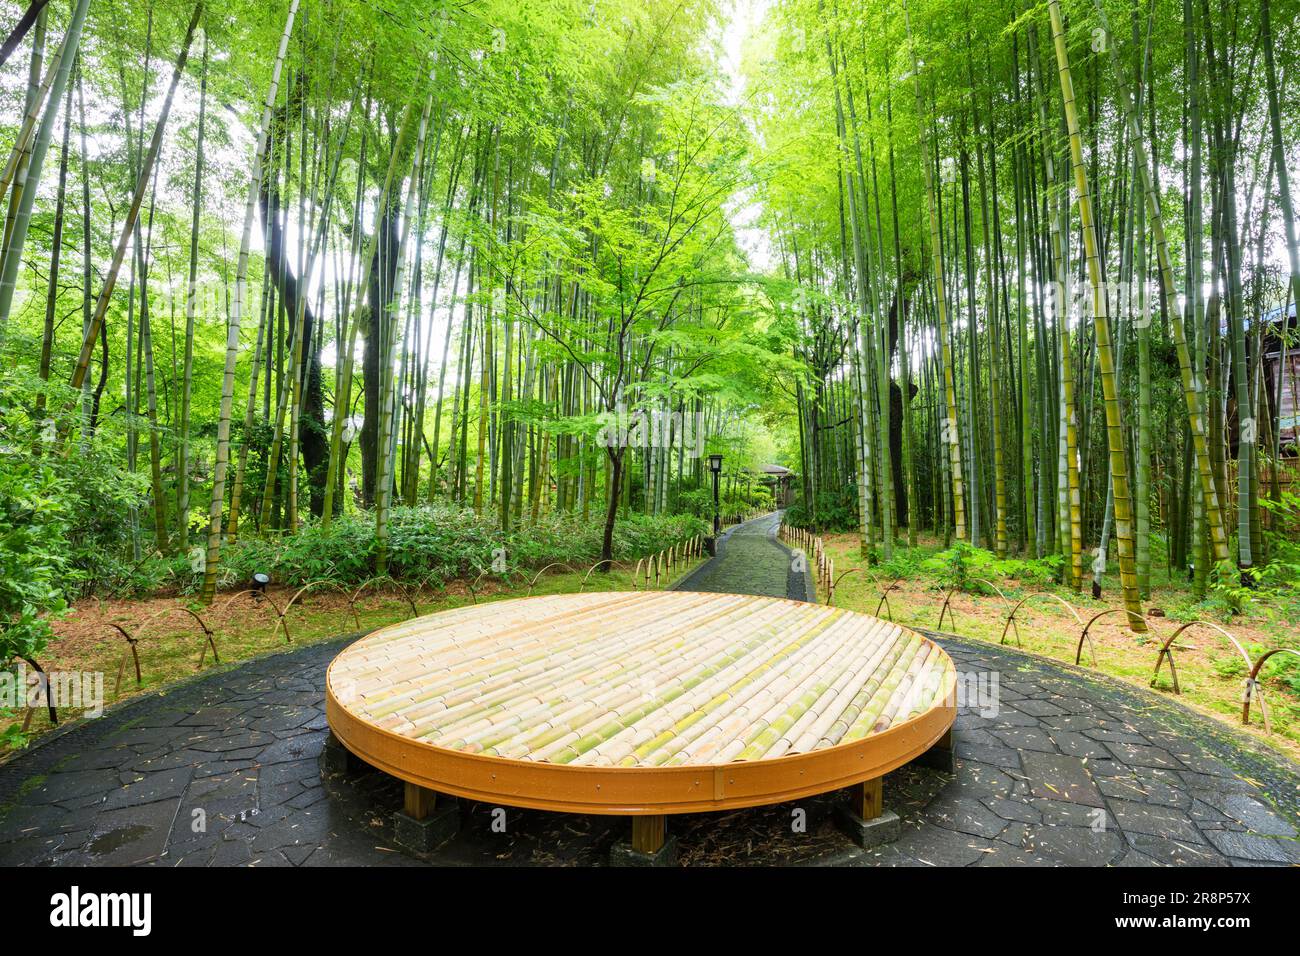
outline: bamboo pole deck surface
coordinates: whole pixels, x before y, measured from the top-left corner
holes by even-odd
[[[917,756],[947,732],[955,717],[955,668],[943,649],[911,630],[853,611],[775,598],[686,592],[598,592],[534,597],[455,609],[382,629],[345,649],[331,664],[327,678],[327,713],[333,733],[360,758],[411,783],[474,799],[538,808],[610,813],[690,812],[779,802],[872,779]]]

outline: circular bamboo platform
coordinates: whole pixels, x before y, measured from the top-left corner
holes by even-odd
[[[924,753],[948,732],[955,718],[955,667],[943,649],[914,632],[857,612],[782,599],[687,592],[606,592],[533,597],[455,609],[382,629],[347,648],[332,661],[327,678],[326,709],[332,733],[358,758],[410,784],[478,801],[544,810],[623,815],[684,813],[780,803],[873,780]]]

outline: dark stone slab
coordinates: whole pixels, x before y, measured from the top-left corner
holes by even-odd
[[[1261,862],[1283,864],[1300,864],[1300,844],[1293,840],[1225,830],[1207,830],[1206,835],[1211,843],[1226,856],[1254,862]]]
[[[1183,769],[1181,762],[1167,751],[1155,746],[1118,742],[1112,742],[1107,745],[1115,758],[1128,765],[1172,769]]]
[[[1124,834],[1129,844],[1140,852],[1166,866],[1226,866],[1229,862],[1213,847],[1203,843],[1194,843],[1162,836],[1135,832],[1129,832]]]
[[[1036,717],[1061,716],[1066,713],[1060,706],[1049,701],[1027,699],[1014,704],[1014,709],[1026,714]]]
[[[1120,858],[1127,849],[1122,836],[1113,830],[1099,830],[1083,827],[1034,826],[1029,828],[1024,848],[1044,857],[1072,866],[1105,866]]]
[[[997,842],[973,864],[980,867],[1057,867],[1066,865],[1059,861],[1008,843]]]
[[[1066,755],[1079,758],[1096,759],[1108,758],[1112,755],[1103,743],[1093,740],[1080,732],[1061,730],[1050,730],[1047,735],[1060,751]]]
[[[121,787],[107,794],[104,803],[105,809],[111,810],[116,808],[137,806],[154,803],[165,798],[178,797],[186,790],[192,775],[192,769],[187,766],[171,770],[145,774],[124,774]]]
[[[987,797],[982,799],[983,804],[1005,821],[1030,824],[1042,822],[1042,813],[1029,803],[1019,799],[1008,799],[997,797]]]
[[[30,785],[23,788],[22,802],[32,804],[49,804],[60,803],[77,797],[100,796],[116,790],[120,783],[117,773],[112,768],[90,771],[76,771],[52,774],[45,778],[37,777],[30,778]]]
[[[1119,826],[1127,833],[1139,833],[1192,842],[1204,842],[1197,827],[1187,814],[1179,810],[1165,806],[1114,799],[1110,801],[1110,807]]]
[[[1105,809],[1086,805],[1056,800],[1034,798],[1031,802],[1033,807],[1041,813],[1042,823],[1052,826],[1063,826],[1108,829],[1115,827],[1115,821]]]
[[[938,826],[988,838],[995,838],[1006,826],[1008,822],[974,797],[950,797],[943,795],[931,803],[924,815],[926,820]]]
[[[992,731],[1004,744],[1012,749],[1023,753],[1028,751],[1052,754],[1056,753],[1057,749],[1050,736],[1040,727],[1011,727]]]
[[[1262,835],[1294,838],[1297,834],[1297,829],[1283,819],[1260,799],[1243,794],[1229,794],[1224,801],[1223,806],[1225,814],[1236,820],[1249,830]]]
[[[1102,795],[1082,759],[1058,754],[1047,754],[1028,752],[1022,755],[1023,769],[1034,796],[1049,800],[1056,800],[1096,807],[1105,807]]]
[[[154,861],[164,854],[181,799],[177,797],[142,806],[127,806],[100,814],[84,850],[83,862],[106,866],[132,865]]]
[[[911,765],[890,774],[885,786],[900,829],[895,843],[867,851],[848,845],[834,825],[835,795],[806,799],[808,832],[791,835],[789,805],[674,819],[682,863],[816,863],[859,866],[1182,865],[1284,865],[1300,862],[1300,769],[1250,738],[1180,707],[1175,700],[990,644],[933,634],[966,674],[998,673],[1001,708],[995,713],[963,708],[958,714],[953,775]],[[603,864],[622,835],[625,820],[511,810],[509,835],[490,832],[488,808],[467,804],[456,833],[432,853],[400,852],[391,811],[403,798],[398,781],[328,749],[322,690],[326,666],[351,637],[218,670],[161,694],[144,694],[97,719],[49,736],[0,767],[0,865],[128,863],[215,866],[275,866]],[[775,516],[732,529],[709,567],[710,589],[789,596],[798,588],[788,552],[774,543]],[[195,828],[195,810],[205,815],[205,827]]]

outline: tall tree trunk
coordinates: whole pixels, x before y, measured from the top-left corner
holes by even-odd
[[[333,516],[336,481],[343,471],[343,425],[351,405],[350,399],[357,331],[363,320],[373,322],[373,314],[367,319],[367,308],[373,313],[374,300],[368,305],[359,293],[357,307],[344,332],[346,344],[342,358],[342,371],[335,400],[335,412],[331,426],[331,436],[321,524],[327,527]],[[412,131],[415,112],[413,99],[407,101],[390,157],[385,180],[376,204],[375,225],[360,260],[361,268],[357,283],[359,290],[368,288],[376,272],[381,269],[382,263],[376,261],[383,244],[381,237],[389,235],[395,224],[390,206],[394,191],[400,187],[401,160]],[[369,340],[377,347],[377,338]]]
[[[190,441],[194,338],[198,295],[198,243],[203,195],[204,149],[207,89],[208,44],[205,36],[201,64],[199,110],[195,154],[195,169],[192,193],[188,275],[185,304],[185,327],[180,417],[176,470],[177,475],[178,545],[182,551],[189,550],[190,462],[189,457]]]
[[[931,254],[934,274],[934,290],[940,358],[946,407],[946,419],[942,420],[940,438],[942,445],[947,447],[953,509],[957,539],[967,539],[960,445],[957,418],[955,383],[944,284],[942,253],[934,176],[930,159],[929,124],[921,93],[919,60],[911,34],[910,15],[906,1],[904,7],[909,42],[912,46],[913,75],[917,104],[917,116],[920,127],[922,161],[929,213]]]
[[[148,148],[140,167],[135,191],[126,215],[113,258],[106,276],[70,382],[71,389],[79,389],[85,377],[91,352],[106,314],[127,247],[135,230],[144,195],[152,178],[153,167],[158,155],[177,86],[187,61],[191,42],[203,9],[201,1],[194,8],[173,72],[170,84]],[[86,0],[82,0],[83,14]]]
[[[33,203],[39,182],[45,154],[57,120],[59,103],[76,56],[89,0],[78,0],[61,46],[49,72],[54,76],[43,84],[47,90],[45,111],[28,155],[22,155],[17,142],[11,161],[13,169],[6,167],[6,178],[21,171],[21,178],[13,180],[13,192],[9,197],[13,220],[6,223],[3,250],[3,263],[0,267],[0,348],[4,345],[5,334]],[[39,107],[41,96],[39,92],[27,111],[30,118]],[[25,119],[23,127],[31,137],[30,124]],[[5,194],[0,184],[0,199]],[[80,387],[80,380],[73,387]]]
[[[1069,140],[1089,277],[1092,288],[1091,306],[1096,338],[1096,350],[1103,392],[1122,590],[1130,628],[1136,632],[1146,632],[1146,625],[1137,584],[1131,501],[1128,480],[1125,439],[1118,394],[1117,371],[1114,363],[1104,278],[1082,150],[1082,143],[1059,0],[1049,0],[1049,10]],[[1105,554],[1105,541],[1101,545],[1101,556]]]
[[[213,477],[212,501],[209,513],[208,542],[201,599],[210,604],[215,595],[222,543],[222,515],[225,496],[225,481],[229,463],[230,433],[236,364],[239,348],[239,336],[246,290],[251,240],[263,175],[267,141],[278,91],[281,73],[300,0],[290,0],[290,6],[274,65],[256,141],[236,272],[234,296],[227,328],[226,351]]]

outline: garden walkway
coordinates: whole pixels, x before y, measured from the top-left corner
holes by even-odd
[[[1299,863],[1300,768],[1243,735],[1155,695],[1074,668],[982,643],[937,634],[968,685],[982,689],[959,710],[955,739],[957,774],[903,767],[886,780],[886,803],[903,817],[903,836],[893,845],[866,853],[853,847],[833,828],[831,795],[797,804],[672,819],[683,863],[835,863],[865,865],[1249,865]],[[113,709],[101,717],[53,734],[0,767],[0,864],[304,865],[370,864],[419,865],[394,848],[388,810],[401,804],[399,785],[379,772],[323,776],[319,759],[326,734],[322,689],[326,666],[355,635],[212,672]],[[461,832],[431,859],[449,864],[600,863],[627,825],[624,819],[574,816],[463,804]],[[716,560],[683,582],[692,588],[790,595],[800,585],[787,552],[773,539],[776,517],[766,517],[731,530]]]
[[[750,520],[732,528],[719,538],[717,558],[702,565],[673,587],[678,590],[748,594],[766,596],[782,596],[796,600],[815,600],[815,586],[806,561],[796,565],[791,551],[776,539],[776,535],[780,522],[780,512]]]

